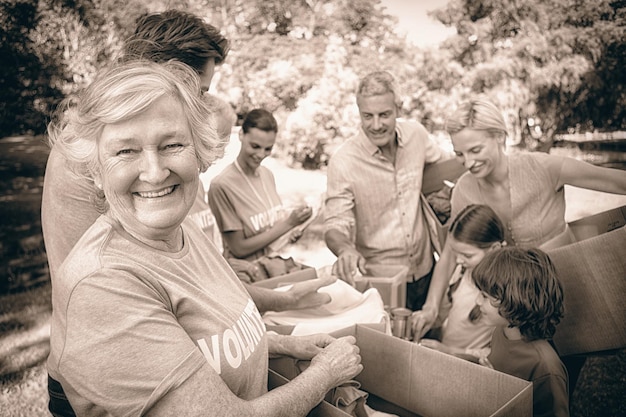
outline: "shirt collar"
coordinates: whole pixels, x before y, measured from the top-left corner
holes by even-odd
[[[374,155],[380,152],[380,149],[371,142],[364,132],[362,127],[359,128],[359,133],[358,137],[359,141],[362,145],[367,150],[369,154]],[[396,135],[399,147],[403,147],[405,142],[403,138],[402,131],[397,120],[396,125]]]

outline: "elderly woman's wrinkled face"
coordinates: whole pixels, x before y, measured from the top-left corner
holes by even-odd
[[[111,215],[122,224],[125,229],[137,237],[153,240],[165,240],[172,237],[192,206],[199,186],[198,167],[194,145],[183,109],[179,102],[173,97],[165,96],[158,100],[142,114],[123,122],[106,125],[98,142],[99,159],[101,166],[101,173],[95,179],[96,184],[101,186],[109,203]]]

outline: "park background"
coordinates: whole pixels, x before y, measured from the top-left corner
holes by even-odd
[[[0,0],[0,203],[0,415],[33,416],[46,415],[45,366],[49,340],[50,290],[39,216],[42,180],[48,151],[45,142],[45,126],[57,102],[88,84],[98,69],[114,61],[140,13],[176,8],[193,12],[219,28],[233,44],[226,62],[217,69],[211,92],[229,101],[240,118],[250,109],[262,106],[275,113],[281,129],[273,157],[266,162],[277,178],[278,190],[286,201],[315,200],[325,189],[325,164],[335,148],[358,130],[359,121],[353,97],[358,78],[373,69],[388,69],[396,75],[405,93],[401,116],[421,121],[447,151],[450,143],[442,130],[445,119],[460,101],[475,92],[485,93],[501,106],[509,124],[509,149],[567,154],[597,164],[625,169],[626,55],[626,2],[619,0],[437,0],[433,1],[313,0]],[[626,353],[596,356],[587,361],[572,402],[572,416],[626,416]],[[567,221],[626,204],[626,197],[567,189]],[[318,267],[334,259],[321,241],[319,224],[314,223],[298,244],[288,249],[298,259]],[[206,182],[237,153],[236,133],[225,157],[202,178]]]

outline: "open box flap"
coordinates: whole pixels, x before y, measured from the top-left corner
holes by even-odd
[[[506,410],[506,416],[532,416],[532,384],[527,381],[397,338],[387,336],[378,332],[356,325],[357,343],[361,350],[362,362],[367,365],[362,373],[356,378],[362,385],[362,389],[406,409],[423,416],[452,417],[462,416],[466,417],[495,415],[500,410]]]
[[[351,335],[355,336],[360,350],[364,369],[355,379],[361,383],[361,388],[377,400],[376,405],[380,411],[395,412],[401,416],[458,417],[478,417],[495,416],[528,417],[532,416],[532,383],[431,349],[384,334],[365,325],[356,324],[332,333],[336,337]],[[293,360],[283,358],[270,361],[270,368],[289,379],[294,378],[297,373]]]
[[[562,247],[547,251],[555,265],[564,290],[564,318],[557,328],[554,341],[560,355],[564,355],[597,352],[626,347],[626,226],[621,228]]]

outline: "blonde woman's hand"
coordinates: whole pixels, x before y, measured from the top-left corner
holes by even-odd
[[[445,353],[450,354],[454,353],[449,347],[437,340],[424,338],[419,341],[419,345],[435,350]]]
[[[493,365],[491,363],[488,359],[487,356],[481,356],[478,361],[480,365],[493,369],[494,369]]]

